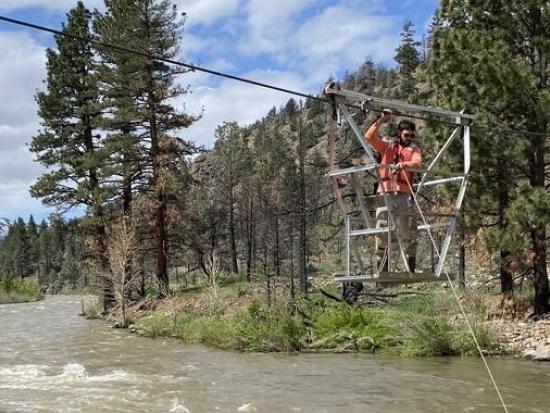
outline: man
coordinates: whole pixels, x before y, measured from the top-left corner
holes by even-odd
[[[415,144],[416,134],[416,127],[414,123],[408,120],[402,120],[398,126],[398,134],[394,143],[380,138],[377,133],[382,124],[388,122],[391,116],[391,111],[385,108],[379,117],[365,133],[365,139],[380,155],[380,177],[383,184],[378,186],[378,193],[386,192],[389,200],[391,210],[395,223],[396,231],[402,243],[411,272],[415,272],[416,262],[416,241],[417,225],[414,204],[412,197],[412,187],[414,179],[414,170],[422,167],[421,149]],[[387,247],[387,235],[381,234],[376,237],[376,251],[378,267],[385,258]],[[388,214],[385,206],[376,209],[376,227],[388,227]],[[387,259],[383,269],[387,270]]]

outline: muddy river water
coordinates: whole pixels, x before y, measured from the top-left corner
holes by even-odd
[[[124,330],[113,329],[101,321],[90,321],[78,316],[80,309],[80,297],[53,296],[41,302],[0,306],[0,412],[334,412],[503,412],[502,408],[480,360],[467,358],[423,359],[401,359],[374,355],[298,354],[245,354],[219,351],[201,346],[189,346],[170,339],[149,339],[135,336]],[[550,412],[550,363],[540,364],[510,359],[490,359],[489,363],[511,412]]]

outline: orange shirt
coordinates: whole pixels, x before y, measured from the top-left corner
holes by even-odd
[[[365,138],[370,145],[381,155],[381,159],[380,163],[381,167],[379,172],[384,188],[388,192],[397,192],[412,193],[407,180],[412,187],[414,177],[414,172],[406,169],[419,169],[422,165],[421,149],[414,143],[404,146],[398,143],[389,142],[381,139],[377,136],[377,132],[380,126],[376,122],[365,132]],[[398,163],[403,167],[404,171],[398,173],[394,175],[387,166]],[[378,187],[378,193],[382,192],[382,188]]]

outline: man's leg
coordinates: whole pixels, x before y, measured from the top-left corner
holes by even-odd
[[[397,234],[400,238],[410,271],[414,273],[416,266],[416,257],[417,219],[414,208],[414,204],[409,194],[399,194],[396,204],[396,222],[397,226],[396,230]]]
[[[388,268],[387,246],[388,236],[387,234],[377,234],[375,237],[376,261],[377,266],[376,271],[387,272]],[[388,226],[388,215],[386,205],[376,208],[376,228],[383,228]],[[380,268],[383,261],[385,261],[383,267],[384,268]],[[389,200],[389,194],[388,197]]]

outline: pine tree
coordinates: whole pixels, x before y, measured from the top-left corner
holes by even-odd
[[[47,248],[48,248],[48,254],[50,261],[50,269],[58,273],[61,271],[63,256],[65,245],[65,241],[68,231],[66,224],[62,216],[54,214],[50,216],[50,223],[48,231],[49,232]]]
[[[34,217],[31,215],[27,224],[26,233],[29,251],[29,271],[36,274],[38,271],[39,256],[38,247],[38,228],[34,220]]]
[[[51,170],[43,174],[31,188],[31,193],[34,197],[41,198],[46,205],[54,206],[63,211],[79,206],[86,206],[89,211],[91,227],[96,246],[96,258],[100,263],[103,271],[109,271],[105,245],[105,229],[103,204],[109,195],[101,181],[100,167],[105,160],[105,154],[102,150],[101,135],[97,132],[101,124],[102,116],[96,69],[97,65],[89,39],[91,15],[82,2],[78,2],[76,7],[67,13],[67,23],[63,28],[63,32],[79,36],[75,38],[59,35],[55,36],[58,51],[47,50],[47,70],[46,91],[37,93],[36,97],[42,122],[43,130],[31,141],[30,150],[35,153],[38,162]],[[107,284],[103,286],[104,303],[107,308],[113,303],[111,286]]]
[[[89,41],[58,35],[56,39],[58,51],[47,49],[47,91],[37,93],[36,97],[43,128],[41,132],[33,138],[30,148],[37,156],[37,161],[47,167],[55,169],[42,175],[32,187],[31,192],[33,196],[41,198],[46,205],[53,206],[66,210],[81,205],[94,206],[100,190],[97,173],[98,166],[102,160],[98,150],[100,146],[99,135],[95,133],[101,117],[98,104],[99,96],[94,69],[96,65]],[[67,33],[89,38],[89,13],[80,1],[76,7],[67,14],[67,25],[63,30]]]
[[[236,215],[237,201],[237,188],[248,168],[250,168],[248,147],[241,130],[235,122],[226,122],[217,128],[215,133],[216,141],[214,148],[219,160],[219,168],[216,175],[216,181],[218,182],[220,194],[223,199],[223,203],[226,207],[228,218],[229,245],[231,257],[231,271],[238,274],[237,229]]]
[[[548,133],[548,109],[550,102],[548,79],[550,64],[547,58],[549,51],[550,12],[544,0],[521,1],[487,0],[473,2],[460,0],[442,2],[439,26],[434,28],[430,66],[431,78],[440,99],[453,108],[465,108],[479,114],[477,122],[488,123],[507,128],[527,129],[542,135],[528,136],[498,130],[476,131],[473,164],[479,168],[479,178],[472,183],[476,195],[470,197],[477,205],[479,211],[498,204],[495,218],[499,231],[493,238],[493,245],[500,250],[503,291],[512,287],[512,261],[520,261],[522,256],[529,255],[524,249],[529,245],[533,256],[531,262],[535,291],[534,313],[540,314],[550,311],[549,299],[550,295],[546,262],[546,229],[550,221],[547,208],[550,196],[545,188],[545,157],[547,157],[544,134]]]
[[[179,53],[183,21],[178,17],[176,7],[168,0],[106,0],[106,13],[96,15],[96,26],[101,35],[107,39],[113,36],[128,48],[144,52],[145,56],[125,56],[110,52],[109,57],[118,67],[108,86],[112,92],[117,90],[117,80],[127,88],[126,94],[118,97],[114,104],[122,125],[126,124],[134,118],[135,126],[140,133],[138,157],[143,159],[143,177],[150,183],[151,197],[154,213],[156,272],[159,288],[159,296],[164,297],[168,294],[169,282],[167,267],[167,246],[168,242],[167,217],[168,182],[172,176],[168,158],[189,153],[194,150],[193,146],[182,140],[174,140],[174,131],[190,126],[197,118],[175,108],[173,104],[174,99],[185,94],[188,90],[174,83],[177,75],[185,73],[186,69],[172,67],[154,58],[174,59]],[[128,71],[132,72],[133,82],[125,80]],[[132,109],[130,101],[137,106]],[[121,103],[126,98],[126,104]]]
[[[76,249],[76,238],[74,233],[69,233],[65,238],[63,254],[61,266],[59,275],[64,282],[68,282],[72,289],[76,289],[78,281],[81,275],[81,263],[78,256],[78,252]]]
[[[400,85],[400,98],[413,99],[415,90],[415,86],[414,73],[420,62],[420,54],[418,50],[420,43],[414,39],[415,32],[413,23],[411,21],[407,21],[404,25],[401,34],[401,44],[396,50],[395,59],[399,66],[399,71],[401,76]]]
[[[26,224],[22,218],[19,218],[10,225],[5,238],[3,241],[3,268],[2,268],[4,275],[7,275],[15,277],[23,277],[29,275],[30,269],[30,250],[26,230]]]
[[[112,115],[104,118],[102,126],[110,132],[104,143],[110,155],[110,164],[103,167],[105,175],[110,176],[115,192],[122,202],[122,210],[124,215],[128,216],[131,210],[131,206],[136,188],[147,184],[143,179],[142,170],[144,166],[145,156],[139,141],[140,111],[144,110],[145,104],[144,100],[140,98],[140,89],[143,89],[142,78],[136,75],[143,70],[140,59],[136,59],[131,53],[123,52],[107,47],[98,46],[101,62],[98,71],[101,78],[101,92],[104,97],[103,102],[104,110]],[[134,5],[125,0],[105,0],[106,10],[103,14],[97,11],[94,15],[94,30],[102,42],[110,44],[128,44],[128,40],[137,35],[138,27],[136,20],[138,16],[138,11],[133,9]]]
[[[50,237],[48,223],[43,219],[39,227],[37,247],[38,251],[38,281],[41,286],[47,284],[47,278],[49,273],[51,269],[51,260],[49,244],[50,244]]]

